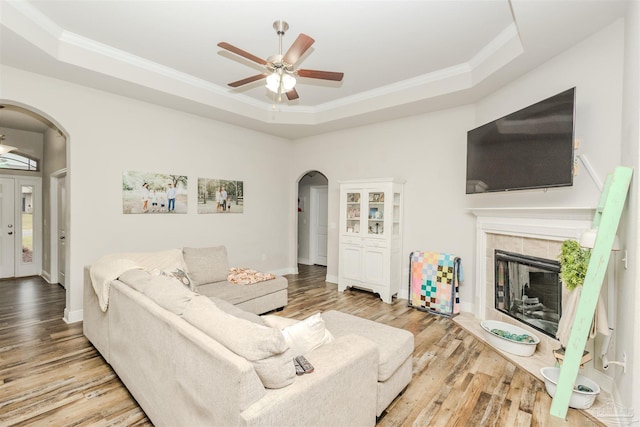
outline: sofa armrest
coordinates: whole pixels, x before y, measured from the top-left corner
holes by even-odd
[[[373,426],[376,421],[378,354],[377,346],[371,341],[356,335],[346,335],[316,349],[305,356],[315,368],[314,372],[296,377],[294,383],[281,389],[267,391],[266,395],[240,414],[246,426],[332,426]]]
[[[83,299],[83,332],[84,334],[108,363],[110,363],[109,346],[109,329],[108,312],[103,312],[101,308],[97,295],[92,285],[90,275],[90,266],[85,266],[84,270]]]

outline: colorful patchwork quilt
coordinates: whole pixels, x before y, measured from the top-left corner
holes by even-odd
[[[411,254],[410,263],[409,306],[447,316],[452,316],[459,313],[459,287],[462,277],[461,259],[451,254],[444,253],[415,251]]]

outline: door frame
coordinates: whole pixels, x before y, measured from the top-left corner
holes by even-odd
[[[58,228],[58,217],[59,209],[58,202],[59,180],[67,178],[67,168],[63,168],[50,174],[50,213],[49,218],[50,242],[50,252],[49,279],[50,283],[58,283],[59,279],[58,274],[58,261],[59,257],[58,250],[58,241],[59,237]],[[68,248],[64,250],[68,253]]]

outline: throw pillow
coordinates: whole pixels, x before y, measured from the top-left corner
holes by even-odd
[[[156,269],[163,271],[173,271],[180,269],[184,271],[188,271],[186,267],[181,248],[169,250],[145,253],[134,253],[128,254],[137,265],[142,268],[149,271]]]
[[[293,325],[285,327],[282,331],[286,342],[292,350],[295,356],[304,355],[316,348],[322,345],[333,341],[334,337],[326,328],[320,313],[317,313]]]
[[[252,363],[257,374],[266,388],[280,388],[292,383],[295,377],[295,369],[292,362],[292,355],[289,351],[282,334],[278,329],[266,327],[224,312],[205,296],[196,294],[188,304],[183,316],[183,319],[205,333],[236,354],[246,359]]]
[[[215,282],[226,281],[229,270],[226,248],[223,246],[203,248],[191,248],[187,247],[183,248],[183,254],[188,273],[195,286]]]
[[[273,327],[279,329],[283,329],[289,326],[291,326],[300,322],[299,320],[271,314],[268,314],[260,316],[266,326]]]
[[[191,292],[197,292],[197,288],[193,282],[184,270],[177,268],[174,270],[161,270],[155,269],[150,272],[154,276],[164,276],[175,279],[188,288]]]

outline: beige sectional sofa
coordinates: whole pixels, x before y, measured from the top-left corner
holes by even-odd
[[[178,426],[370,426],[375,424],[376,418],[410,381],[413,335],[405,331],[337,312],[322,313],[322,327],[326,329],[322,343],[308,348],[305,355],[315,368],[314,373],[297,376],[292,362],[294,345],[285,339],[287,326],[305,323],[273,315],[259,316],[221,299],[195,292],[172,276],[154,275],[139,269],[131,269],[110,283],[108,309],[103,311],[90,279],[84,282],[84,332],[110,365],[155,425]]]

